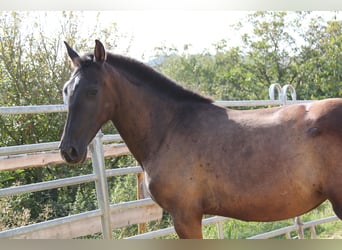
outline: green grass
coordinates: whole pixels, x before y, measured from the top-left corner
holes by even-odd
[[[321,234],[319,238],[322,239],[342,239],[342,226],[340,221],[339,225],[337,225],[335,226],[335,230],[331,231],[328,231]]]

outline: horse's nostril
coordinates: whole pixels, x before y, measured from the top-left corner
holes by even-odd
[[[70,147],[68,151],[69,156],[72,158],[77,158],[78,156],[78,152],[74,147]]]
[[[62,148],[61,151],[62,156],[66,161],[70,163],[75,162],[77,162],[79,157],[79,153],[77,149],[76,148],[71,146],[71,147],[66,148]]]

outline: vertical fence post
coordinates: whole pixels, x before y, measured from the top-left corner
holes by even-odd
[[[140,199],[148,198],[148,196],[144,187],[144,173],[138,173],[137,176],[137,197],[138,201]],[[138,225],[138,234],[141,234],[147,232],[147,224],[145,223],[141,223],[139,224]]]
[[[310,227],[311,237],[311,239],[317,239],[317,236],[315,226],[314,225]]]
[[[295,218],[295,224],[297,227],[298,238],[300,239],[304,239],[304,234],[303,223],[300,217],[299,216]]]
[[[224,239],[223,226],[223,225],[222,221],[218,221],[217,224],[218,238],[219,239]]]
[[[285,235],[286,239],[291,239],[291,235],[290,232],[286,232]]]
[[[102,233],[104,239],[111,239],[112,237],[110,217],[110,207],[108,189],[107,179],[105,169],[104,155],[103,151],[103,147],[101,139],[103,135],[101,131],[99,131],[91,143],[90,142],[89,148],[92,154],[92,162],[93,170],[97,178],[95,182],[96,188],[97,196],[99,207],[102,213],[101,217]]]

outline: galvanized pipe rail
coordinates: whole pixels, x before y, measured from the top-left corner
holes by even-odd
[[[294,224],[294,225],[289,226],[278,229],[253,236],[246,238],[249,239],[267,239],[282,235],[286,235],[286,238],[291,239],[290,232],[298,232],[298,225]],[[170,227],[137,235],[125,238],[126,239],[154,239],[160,237],[167,236],[176,233],[174,227]],[[321,224],[333,222],[340,219],[336,216],[331,216],[329,217],[303,223],[301,226],[303,230],[309,228],[311,232],[311,239],[316,239],[317,237],[315,229],[316,226]],[[224,236],[222,232],[222,222],[230,220],[230,218],[218,216],[212,216],[214,217],[207,218],[202,221],[202,226],[217,223],[218,239],[224,239]]]
[[[67,106],[64,104],[58,104],[56,105],[40,105],[20,106],[0,107],[0,115],[8,115],[27,114],[33,114],[50,113],[54,113],[67,112]]]
[[[0,198],[26,193],[42,191],[51,189],[58,188],[75,185],[92,182],[98,179],[94,173],[80,176],[71,177],[48,181],[43,182],[24,185],[0,189]],[[134,166],[130,167],[115,169],[107,169],[105,172],[107,178],[122,175],[142,173],[142,168],[139,166]]]
[[[126,239],[153,239],[169,235],[176,233],[174,226],[166,228],[153,231],[125,238]],[[217,224],[218,232],[218,237],[219,239],[223,239],[222,226],[222,222],[225,221],[230,220],[230,218],[219,216],[213,216],[213,217],[202,219],[202,224],[203,226],[211,224]]]
[[[0,233],[0,239],[6,239],[19,238],[26,234],[34,232],[41,230],[46,230],[50,228],[58,226],[62,224],[70,223],[79,221],[95,217],[100,217],[104,215],[100,208],[96,210],[94,210],[74,215],[72,215],[55,219],[34,224],[25,226],[18,228],[11,229],[1,232]],[[133,201],[125,202],[118,204],[114,204],[110,205],[109,209],[111,212],[120,211],[124,209],[136,208],[143,206],[152,205],[156,203],[149,198]]]
[[[295,223],[294,225],[289,226],[272,231],[253,236],[246,238],[249,239],[267,239],[286,234],[286,238],[291,238],[290,235],[291,232],[295,232],[296,231],[298,233],[299,226]],[[336,216],[330,216],[330,217],[319,219],[312,221],[302,223],[300,226],[303,230],[309,228],[310,228],[311,234],[311,238],[313,239],[317,238],[316,232],[315,230],[315,226],[325,223],[334,222],[334,221],[338,221],[340,219]]]
[[[269,100],[242,100],[226,101],[222,100],[214,102],[214,104],[227,107],[250,106],[273,106],[298,103],[302,103],[313,102],[310,100],[297,100],[295,88],[291,85],[287,84],[282,87],[277,83],[270,85],[269,92]],[[51,113],[67,112],[67,105],[63,104],[56,105],[22,106],[0,107],[0,115],[30,114]],[[290,93],[292,100],[287,100],[287,96],[288,92]],[[275,99],[275,94],[278,94],[278,99]]]
[[[4,147],[0,147],[0,156],[7,156],[14,155],[31,153],[36,152],[49,151],[58,150],[58,145],[59,147],[60,142],[48,142],[46,143],[30,144],[11,146]],[[121,142],[122,140],[121,136],[118,134],[113,134],[111,135],[105,135],[101,137],[102,143],[117,142]]]

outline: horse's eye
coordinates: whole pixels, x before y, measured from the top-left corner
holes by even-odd
[[[96,96],[96,95],[98,91],[97,89],[91,89],[87,91],[87,95],[90,96]]]

